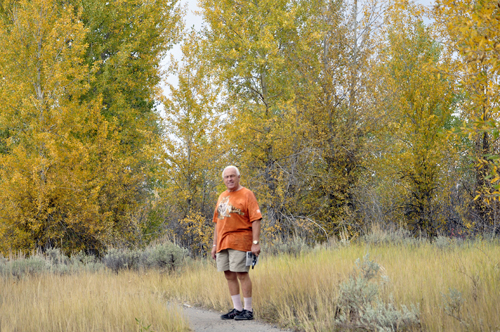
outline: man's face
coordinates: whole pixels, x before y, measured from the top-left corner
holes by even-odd
[[[229,168],[224,171],[224,176],[223,180],[226,187],[229,191],[237,189],[239,186],[240,177],[241,176],[237,175],[235,168]]]

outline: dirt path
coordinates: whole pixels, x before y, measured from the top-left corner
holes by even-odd
[[[275,332],[292,331],[290,330],[281,330],[275,326],[258,321],[259,320],[247,321],[221,320],[220,317],[221,313],[215,311],[187,306],[183,305],[184,314],[188,317],[190,324],[190,328],[195,332],[271,332]]]

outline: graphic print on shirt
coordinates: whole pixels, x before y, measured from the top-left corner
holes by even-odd
[[[218,215],[218,219],[224,219],[224,217],[230,217],[230,213],[235,213],[243,216],[244,214],[241,210],[236,208],[230,204],[229,200],[229,196],[222,198],[221,202],[218,207],[217,209]]]

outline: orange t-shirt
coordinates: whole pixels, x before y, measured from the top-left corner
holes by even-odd
[[[262,217],[257,201],[253,192],[244,187],[235,192],[224,191],[219,197],[216,208],[214,213],[213,222],[217,223],[216,227],[217,239],[217,252],[226,249],[233,249],[243,251],[250,251],[252,244],[252,222],[261,219]]]

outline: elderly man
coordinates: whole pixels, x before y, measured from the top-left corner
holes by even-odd
[[[257,256],[261,253],[259,242],[261,221],[262,217],[256,198],[252,191],[240,185],[240,172],[235,166],[227,166],[222,173],[223,180],[227,189],[219,197],[213,219],[215,223],[213,246],[211,254],[216,261],[218,271],[223,271],[227,280],[230,294],[235,307],[226,314],[222,315],[220,319],[250,320],[254,319],[252,305],[252,284],[248,273],[249,268],[246,264],[246,252],[250,251]],[[240,283],[244,299],[244,306],[242,306],[240,295]]]

